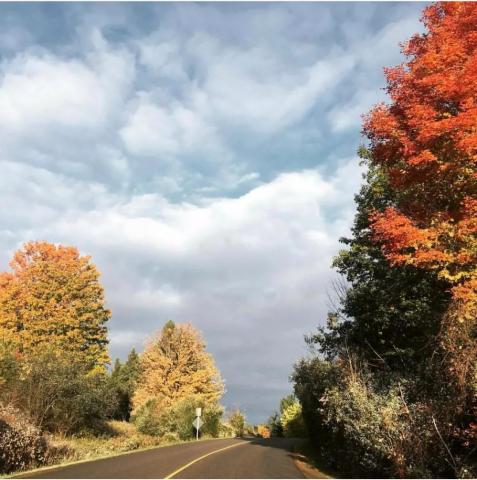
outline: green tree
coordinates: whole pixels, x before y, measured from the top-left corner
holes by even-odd
[[[132,399],[136,386],[140,371],[140,366],[139,357],[134,348],[133,348],[129,354],[126,361],[123,365],[118,358],[116,360],[111,375],[110,384],[118,400],[118,405],[116,410],[113,414],[113,419],[129,421],[132,409]]]
[[[336,310],[329,315],[327,329],[320,329],[316,335],[308,337],[308,343],[317,345],[328,358],[336,357],[344,348],[351,348],[381,368],[390,368],[405,372],[415,368],[427,357],[432,346],[428,341],[439,332],[441,320],[450,300],[447,283],[438,279],[436,274],[409,266],[391,267],[383,255],[379,246],[372,241],[369,220],[370,212],[380,210],[397,201],[389,186],[389,178],[379,169],[369,165],[366,182],[356,197],[357,212],[352,230],[353,237],[340,239],[347,246],[334,260],[333,265],[347,280],[347,286],[338,291]],[[369,153],[362,148],[360,155],[365,161]]]
[[[283,431],[285,437],[305,437],[306,435],[305,427],[302,414],[302,410],[301,406],[297,400],[284,408],[280,417],[280,421]]]
[[[283,437],[283,428],[280,421],[280,415],[278,412],[274,412],[269,418],[267,422],[267,425],[270,431],[272,437]]]

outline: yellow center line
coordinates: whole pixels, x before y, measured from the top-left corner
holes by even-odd
[[[165,480],[173,478],[173,477],[189,467],[207,457],[225,450],[242,445],[244,445],[248,443],[252,443],[249,441],[245,441],[243,442],[235,443],[235,444],[227,446],[211,452],[199,457],[174,471],[165,477],[164,478]]]

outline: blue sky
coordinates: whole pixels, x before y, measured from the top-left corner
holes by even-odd
[[[195,324],[202,332],[228,385],[224,405],[243,408],[252,422],[265,420],[291,388],[288,378],[295,360],[306,353],[302,336],[323,323],[329,306],[327,297],[334,274],[329,263],[339,249],[338,237],[348,234],[354,213],[353,195],[359,190],[362,170],[355,152],[360,144],[360,115],[385,98],[383,68],[401,62],[399,43],[423,28],[419,21],[422,3],[268,3],[0,4],[0,268],[6,269],[11,253],[27,240],[43,240],[75,245],[99,266],[113,318],[110,323],[111,355],[123,358],[133,346],[141,351],[144,338],[160,328],[167,319]]]

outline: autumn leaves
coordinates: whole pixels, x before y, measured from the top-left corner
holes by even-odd
[[[104,292],[99,280],[99,272],[89,257],[81,256],[75,247],[58,246],[45,242],[29,242],[14,254],[10,264],[11,272],[0,274],[0,338],[21,356],[33,356],[48,349],[73,353],[92,369],[104,369],[109,361],[107,331],[106,323],[112,314],[104,305]]]
[[[365,119],[364,132],[370,140],[370,153],[373,164],[379,166],[389,176],[391,185],[398,193],[396,204],[383,211],[374,213],[372,225],[376,241],[380,243],[387,258],[394,264],[406,264],[437,271],[440,277],[448,281],[457,302],[466,304],[461,316],[475,317],[477,282],[477,171],[477,31],[477,10],[474,3],[441,3],[425,8],[423,20],[429,31],[424,35],[415,35],[403,49],[408,61],[398,67],[386,69],[391,104],[376,106]]]

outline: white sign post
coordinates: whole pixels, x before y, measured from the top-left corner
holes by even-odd
[[[195,426],[196,432],[196,440],[198,440],[199,436],[199,430],[203,423],[200,417],[201,417],[202,410],[199,406],[197,409],[196,407],[196,418],[193,423],[194,428]]]

